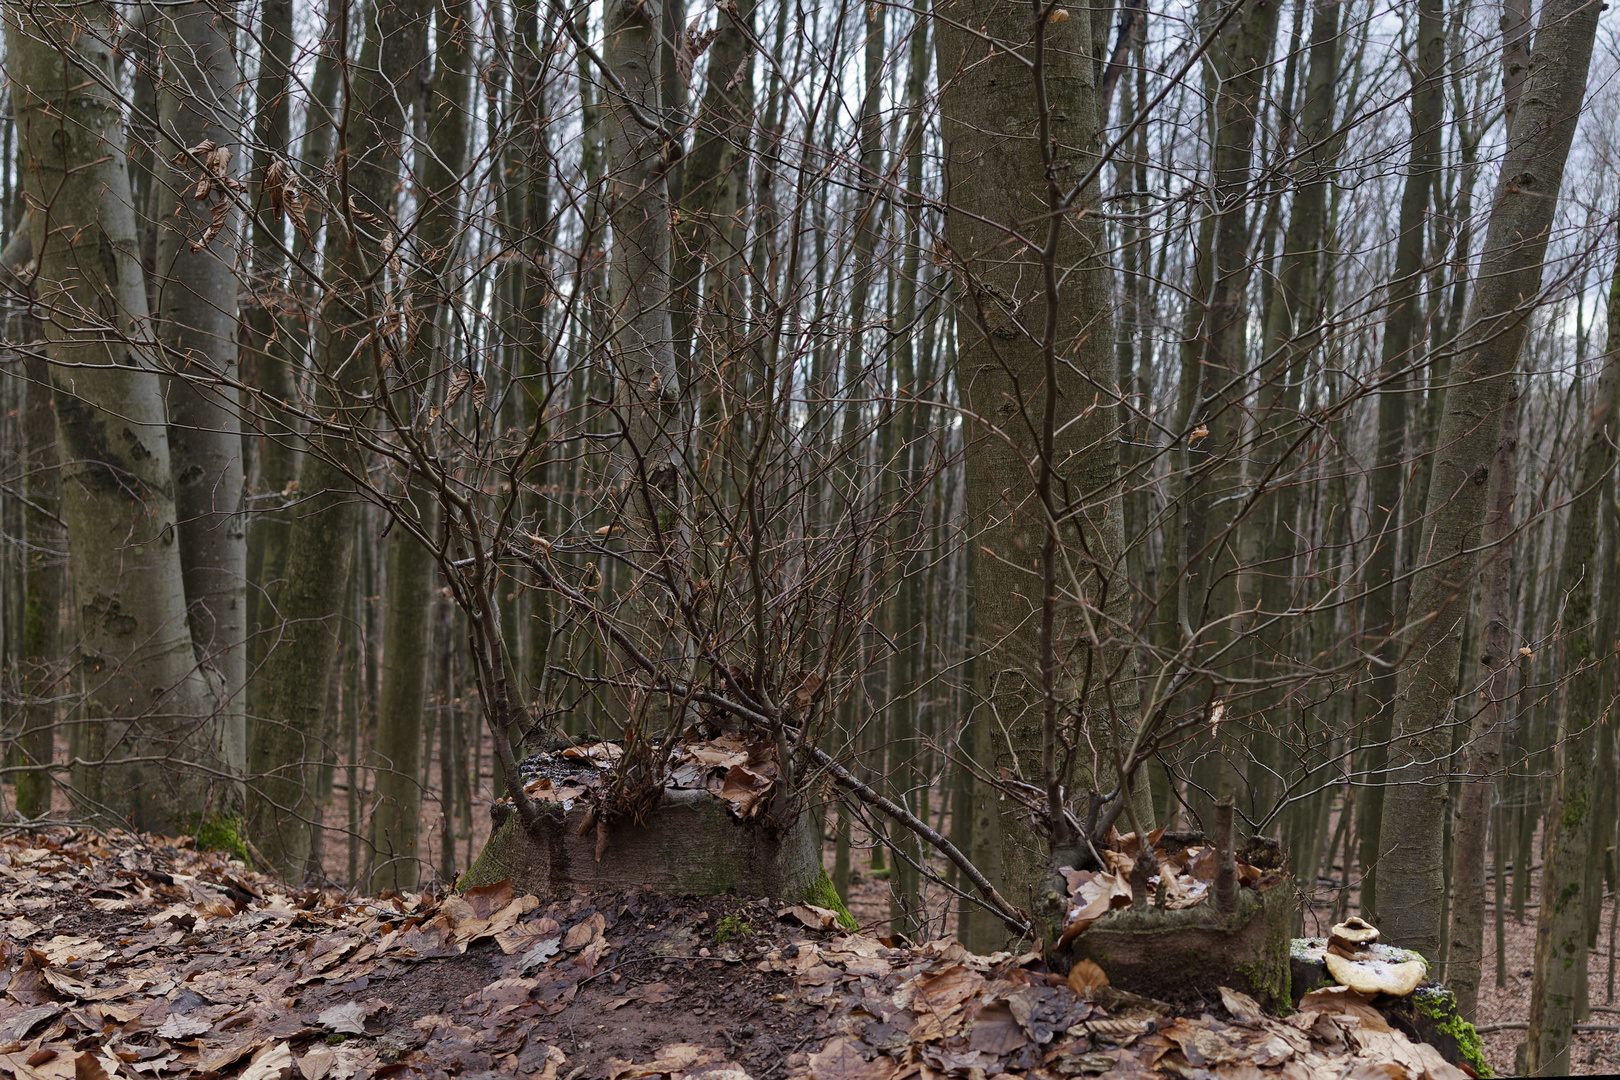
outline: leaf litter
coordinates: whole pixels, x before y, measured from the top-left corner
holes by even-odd
[[[1267,1015],[1240,993],[1211,987],[1204,1003],[1180,1009],[1111,988],[1101,967],[1082,965],[1065,977],[1047,973],[1036,954],[977,956],[951,940],[903,948],[839,929],[809,930],[794,905],[720,897],[671,898],[639,891],[550,902],[515,894],[508,881],[462,893],[413,892],[365,897],[330,889],[288,887],[184,840],[52,828],[0,836],[0,956],[7,990],[0,1002],[0,1074],[17,1080],[181,1077],[277,1080],[368,1080],[372,1077],[525,1077],[534,1080],[935,1080],[992,1080],[1005,1074],[1048,1080],[1079,1076],[1212,1078],[1385,1076],[1448,1080],[1466,1075],[1426,1045],[1411,1043],[1353,991],[1317,992],[1286,1020]]]

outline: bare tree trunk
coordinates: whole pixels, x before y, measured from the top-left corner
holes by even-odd
[[[44,358],[32,353],[25,358],[24,435],[27,455],[29,504],[26,513],[27,561],[21,660],[26,674],[24,716],[20,744],[25,763],[39,768],[19,775],[16,784],[17,811],[26,818],[37,818],[49,812],[54,785],[48,767],[53,762],[58,698],[67,685],[61,660],[60,608],[66,585],[65,538],[57,521],[62,502],[57,441],[51,402],[50,373]],[[39,329],[36,321],[26,337],[34,340]]]
[[[1445,903],[1442,858],[1442,823],[1446,785],[1434,782],[1449,772],[1451,738],[1447,720],[1456,690],[1461,631],[1477,561],[1477,548],[1503,409],[1540,286],[1548,236],[1589,69],[1599,7],[1588,0],[1551,0],[1543,6],[1535,61],[1531,67],[1493,200],[1470,321],[1459,341],[1459,363],[1447,395],[1406,622],[1412,628],[1397,685],[1390,775],[1383,808],[1380,916],[1387,940],[1433,957],[1438,949]]]
[[[1488,554],[1481,589],[1483,600],[1480,663],[1486,678],[1481,702],[1469,733],[1468,761],[1454,833],[1451,929],[1446,981],[1456,997],[1459,1014],[1470,1021],[1476,1013],[1483,951],[1486,839],[1500,758],[1515,657],[1511,623],[1516,467],[1520,394],[1516,391],[1503,409],[1501,434],[1495,456],[1482,542]]]
[[[343,604],[355,538],[358,504],[351,477],[362,469],[341,427],[312,433],[300,477],[300,497],[287,538],[284,590],[278,607],[284,629],[262,669],[251,765],[259,796],[250,801],[251,825],[262,852],[285,874],[296,878],[306,873],[317,809],[313,782],[324,754],[326,687],[332,671],[337,622]],[[326,337],[321,349],[320,408],[345,423],[361,424],[382,347],[375,324],[385,309],[380,297],[366,295],[375,270],[382,260],[382,237],[395,234],[392,215],[406,115],[397,89],[418,67],[426,47],[427,5],[402,2],[381,5],[370,20],[340,127],[339,180],[334,193],[325,263],[332,290],[323,306]]]
[[[379,860],[371,882],[372,890],[415,888],[419,875],[417,852],[423,793],[419,782],[423,736],[435,562],[414,531],[396,526],[387,540],[388,602],[384,616],[384,660],[380,690],[377,753],[383,765],[377,775],[371,841]],[[427,152],[421,155],[419,206],[415,229],[420,269],[412,275],[412,288],[400,301],[402,307],[421,304],[422,322],[407,367],[407,379],[427,385],[441,348],[442,325],[453,296],[447,276],[459,221],[460,184],[467,154],[467,124],[471,87],[465,38],[459,26],[471,13],[467,0],[441,0],[437,7],[435,74],[429,94]],[[397,504],[394,513],[412,516],[422,535],[437,535],[437,504],[423,483],[413,478],[407,481],[408,497]],[[405,416],[409,416],[409,400],[402,400]]]
[[[1558,594],[1563,600],[1559,625],[1566,682],[1555,765],[1555,794],[1547,814],[1543,846],[1542,902],[1538,918],[1527,1049],[1531,1075],[1568,1074],[1571,1070],[1570,1050],[1586,968],[1588,910],[1601,902],[1601,889],[1591,890],[1590,862],[1601,853],[1593,851],[1594,822],[1609,764],[1598,760],[1597,725],[1609,707],[1603,696],[1602,662],[1610,644],[1599,636],[1593,605],[1599,580],[1598,529],[1604,490],[1615,461],[1616,413],[1620,408],[1620,268],[1619,264],[1610,291],[1608,337],[1575,479],[1559,570]],[[1529,119],[1528,101],[1520,117]]]
[[[1407,387],[1415,357],[1420,351],[1420,299],[1430,193],[1441,165],[1441,123],[1444,111],[1445,39],[1441,0],[1420,0],[1412,54],[1413,72],[1409,158],[1399,213],[1394,273],[1388,287],[1379,375],[1377,449],[1371,484],[1373,547],[1367,562],[1367,598],[1363,624],[1367,637],[1366,649],[1377,657],[1366,702],[1367,765],[1374,782],[1363,792],[1359,807],[1360,861],[1363,868],[1361,908],[1368,918],[1377,921],[1382,845],[1383,775],[1392,720],[1397,665],[1402,651],[1394,620],[1399,605],[1395,578],[1409,414]]]
[[[644,571],[630,586],[636,632],[643,653],[658,660],[669,678],[684,679],[689,647],[663,578],[681,589],[689,491],[682,467],[682,389],[672,346],[670,205],[665,182],[665,138],[660,127],[660,53],[657,32],[663,12],[656,0],[612,0],[606,10],[606,64],[621,87],[607,94],[609,215],[613,231],[609,288],[612,323],[609,336],[617,382],[615,397],[627,430],[621,451],[626,536]],[[664,704],[650,701],[644,706],[657,712]]]
[[[250,382],[262,392],[263,416],[252,416],[246,423],[258,433],[253,483],[257,496],[288,500],[294,488],[298,469],[297,426],[285,404],[295,398],[295,334],[289,318],[277,318],[290,293],[284,254],[285,227],[272,212],[266,187],[271,168],[287,169],[291,124],[290,68],[293,45],[292,0],[264,0],[261,7],[259,70],[255,90],[254,150],[249,178],[252,272],[249,281],[243,352]],[[250,639],[247,650],[250,670],[256,669],[268,646],[264,629],[270,621],[287,525],[286,515],[263,506],[249,523],[246,558]]]
[[[230,775],[218,804],[237,814],[245,801],[240,779],[246,768],[247,591],[242,444],[237,396],[237,283],[232,273],[240,220],[227,182],[236,180],[238,163],[228,149],[241,135],[236,96],[239,79],[232,41],[233,11],[213,0],[160,8],[155,20],[165,65],[159,91],[158,199],[154,317],[164,354],[174,492],[192,638],[205,669],[220,682],[218,715],[223,761]],[[209,199],[195,199],[196,178],[223,167],[225,180],[215,175]]]
[[[22,143],[38,301],[52,370],[63,472],[63,514],[69,530],[72,608],[79,613],[79,663],[86,690],[85,716],[96,736],[86,743],[106,759],[75,768],[75,794],[95,815],[146,830],[174,832],[187,814],[206,808],[226,772],[209,690],[198,670],[186,620],[185,593],[156,346],[147,329],[147,305],[124,151],[122,104],[114,94],[111,30],[103,9],[32,9],[6,4],[8,72]]]
[[[1045,778],[1072,791],[1113,787],[1112,762],[1082,750],[1072,775],[1043,776],[1068,761],[1052,746],[1053,720],[1061,714],[1064,745],[1110,747],[1134,734],[1139,689],[1133,658],[1113,637],[1128,619],[1129,595],[1122,581],[1123,537],[1117,444],[1111,274],[1097,217],[1054,212],[1056,176],[1080,178],[1090,171],[1100,148],[1092,26],[1087,8],[1076,8],[1063,23],[1037,19],[1033,31],[1043,44],[1035,77],[1010,52],[1030,39],[1030,8],[977,0],[948,0],[935,6],[949,243],[958,318],[959,378],[969,422],[965,475],[969,541],[975,548],[975,616],[980,642],[976,675],[984,718],[975,724],[997,744],[979,765],[1040,786]],[[1052,857],[1051,839],[1032,828],[1018,799],[999,800],[1003,892],[1016,903],[1032,903]],[[1093,620],[1102,648],[1091,647],[1084,620]],[[1098,195],[1094,181],[1075,201],[1087,205]],[[975,823],[975,850],[985,834]],[[1095,605],[1082,617],[1077,604]]]

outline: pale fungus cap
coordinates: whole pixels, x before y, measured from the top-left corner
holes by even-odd
[[[1330,932],[1330,940],[1346,949],[1353,949],[1359,946],[1369,945],[1379,940],[1380,933],[1377,929],[1360,917],[1356,916],[1333,926]]]
[[[1329,952],[1325,958],[1326,967],[1331,977],[1338,983],[1365,994],[1382,993],[1398,997],[1410,995],[1417,987],[1425,975],[1427,968],[1424,960],[1402,950],[1388,950],[1375,948],[1352,959]],[[1396,959],[1408,956],[1415,957],[1411,959]]]

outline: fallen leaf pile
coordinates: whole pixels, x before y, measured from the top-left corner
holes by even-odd
[[[499,884],[458,894],[410,893],[370,899],[329,889],[292,889],[183,840],[55,828],[0,835],[0,952],[6,991],[0,1002],[0,1076],[23,1080],[241,1077],[251,1080],[369,1080],[373,1077],[523,1077],[531,1080],[888,1080],[1028,1076],[1044,1080],[1088,1074],[1200,1077],[1461,1077],[1430,1048],[1408,1042],[1353,993],[1320,991],[1287,1021],[1262,1015],[1252,1001],[1227,992],[1188,1013],[1109,988],[1102,970],[1082,964],[1067,980],[1044,974],[1036,956],[974,956],[952,941],[895,950],[870,937],[792,925],[827,922],[810,906],[716,897],[670,898],[639,891],[547,903]]]
[[[440,899],[426,893],[362,900],[330,890],[291,890],[222,857],[116,832],[16,835],[0,840],[0,960],[6,964],[7,990],[0,1008],[0,1072],[22,1080],[41,1078],[215,1076],[344,1080],[395,1071],[402,1062],[424,1075],[448,1076],[442,1063],[476,1064],[553,1080],[567,1059],[557,1046],[524,1038],[534,1018],[565,1010],[582,981],[600,973],[608,947],[601,913],[515,896],[507,883]],[[467,953],[470,946],[488,954],[477,987],[440,984],[425,1002],[414,969]]]
[[[1065,944],[1112,910],[1131,906],[1134,900],[1131,877],[1142,850],[1135,832],[1122,835],[1110,829],[1107,846],[1097,852],[1105,865],[1102,870],[1078,870],[1061,868],[1070,892],[1070,905],[1062,940]],[[1147,878],[1146,904],[1178,911],[1196,906],[1210,899],[1216,874],[1216,849],[1203,843],[1184,844],[1173,841],[1162,828],[1147,834],[1156,869]],[[1241,858],[1234,857],[1238,886],[1265,890],[1284,879],[1282,871],[1264,871]]]
[[[748,820],[768,803],[778,772],[775,745],[768,739],[750,743],[728,735],[705,741],[675,744],[664,756],[664,788],[678,790],[706,790],[725,803],[738,819]],[[522,763],[526,791],[537,801],[559,804],[565,812],[594,789],[607,783],[624,752],[621,745],[611,742],[597,742],[532,756]]]
[[[817,1080],[894,1080],[1019,1075],[1048,1080],[1085,1075],[1223,1080],[1336,1078],[1340,1080],[1461,1080],[1469,1074],[1447,1063],[1433,1047],[1413,1042],[1389,1025],[1364,997],[1340,987],[1306,996],[1298,1012],[1284,1019],[1265,1014],[1253,999],[1224,987],[1210,991],[1214,1000],[1191,1015],[1177,1015],[1172,1006],[1108,987],[1105,973],[1087,960],[1065,980],[1043,972],[1036,954],[977,956],[953,941],[939,941],[911,950],[890,950],[870,938],[848,935],[771,954],[760,966],[793,973],[804,1000],[825,1003],[838,1034],[789,1073]]]

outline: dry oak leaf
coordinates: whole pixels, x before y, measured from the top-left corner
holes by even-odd
[[[880,1055],[868,1062],[863,1055],[860,1043],[848,1037],[840,1036],[829,1043],[823,1050],[808,1059],[813,1080],[891,1080],[897,1071],[894,1063],[888,1057]]]
[[[71,1053],[65,1054],[49,1047],[30,1053],[0,1054],[0,1070],[11,1074],[18,1080],[67,1080],[76,1076],[75,1058]]]
[[[207,1033],[213,1029],[213,1022],[203,1015],[196,1013],[182,1014],[176,1013],[167,1017],[157,1031],[158,1037],[173,1040],[182,1040]]]
[[[1297,1015],[1301,1016],[1313,1012],[1357,1017],[1365,1031],[1386,1032],[1392,1030],[1386,1020],[1370,1003],[1370,997],[1344,986],[1333,986],[1315,990],[1303,996],[1297,1007]]]
[[[984,986],[986,977],[957,963],[949,967],[915,981],[909,1003],[913,1012],[932,1012],[943,1015],[957,1010]]]
[[[598,912],[569,929],[563,940],[563,948],[568,951],[580,949],[601,936],[606,924],[605,917]]]
[[[523,953],[543,940],[560,937],[562,931],[560,926],[555,920],[548,917],[542,917],[534,921],[518,924],[493,934],[494,941],[504,954]]]
[[[99,1059],[92,1053],[82,1052],[74,1060],[74,1073],[76,1080],[111,1080],[119,1075],[116,1064],[105,1059]],[[112,1071],[108,1071],[107,1065],[112,1065]]]
[[[1263,1014],[1259,1005],[1252,997],[1224,986],[1218,987],[1223,1004],[1231,1016],[1245,1024],[1258,1025],[1262,1022]]]
[[[443,407],[448,409],[454,406],[472,382],[473,377],[472,373],[463,368],[459,368],[450,375]]]
[[[1025,1045],[1029,1040],[1028,1035],[1019,1024],[1007,1002],[997,1001],[984,1006],[972,1019],[969,1039],[972,1050],[998,1057],[1008,1054]]]
[[[290,1080],[294,1069],[294,1063],[290,1047],[286,1042],[276,1042],[263,1047],[255,1054],[248,1067],[241,1075],[240,1080]]]
[[[323,1080],[331,1072],[336,1060],[336,1054],[332,1048],[324,1045],[315,1045],[297,1061],[298,1070],[304,1080]]]
[[[661,1050],[654,1061],[644,1064],[637,1064],[616,1058],[607,1059],[606,1080],[638,1080],[642,1078],[663,1075],[678,1076],[694,1066],[706,1064],[721,1060],[723,1052],[696,1044],[673,1044]]]
[[[1180,1018],[1164,1030],[1164,1034],[1178,1045],[1190,1063],[1199,1068],[1204,1068],[1238,1060],[1239,1051],[1217,1033],[1202,1024]]]
[[[364,1025],[365,1018],[375,1009],[360,1001],[350,1001],[331,1006],[321,1012],[317,1018],[317,1023],[333,1032],[348,1034],[363,1035],[367,1034]]]

